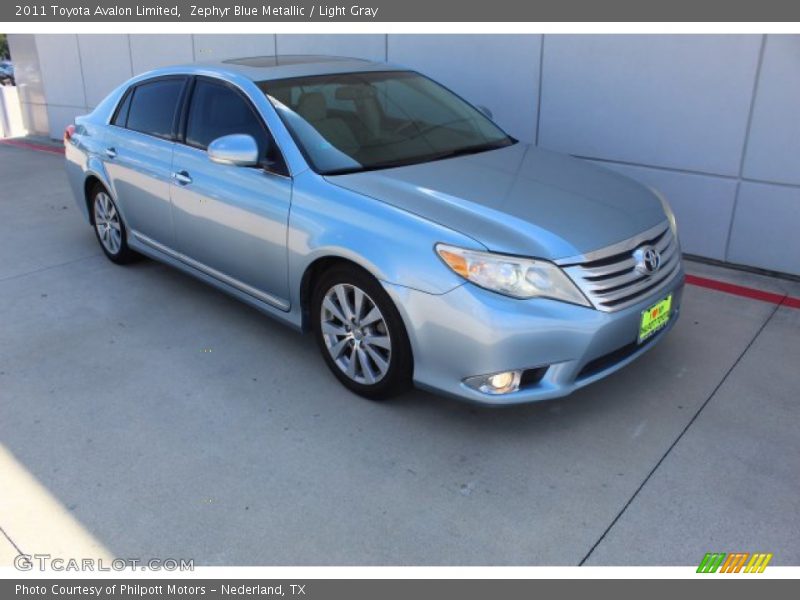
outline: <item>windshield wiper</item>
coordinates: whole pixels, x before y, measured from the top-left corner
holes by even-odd
[[[325,172],[324,175],[331,176],[358,173],[368,171],[378,170],[408,166],[467,155],[474,154],[506,147],[512,145],[517,141],[512,138],[508,138],[501,141],[495,142],[489,142],[421,156],[412,158],[356,167],[349,167],[341,169],[336,169]]]
[[[493,142],[460,148],[444,152],[434,155],[427,160],[432,161],[479,153],[501,148],[510,145],[510,143],[500,142]]]

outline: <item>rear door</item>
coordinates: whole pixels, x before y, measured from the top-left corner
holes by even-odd
[[[152,79],[132,86],[118,107],[105,140],[104,157],[108,174],[122,215],[132,235],[151,245],[174,246],[174,237],[169,196],[178,111],[188,76],[168,76]]]

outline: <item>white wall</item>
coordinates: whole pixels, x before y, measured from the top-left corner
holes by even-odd
[[[33,134],[45,134],[49,132],[46,100],[39,61],[35,35],[8,35],[9,44],[12,51],[15,64],[15,78],[26,130]]]
[[[386,43],[387,36],[383,35],[285,35],[281,34],[276,36],[276,46],[278,55],[305,54],[323,54],[361,58],[369,60],[386,61]]]
[[[27,133],[22,115],[18,91],[17,87],[4,85],[0,87],[0,139],[4,138],[25,136]]]
[[[135,73],[166,64],[269,54],[333,54],[400,63],[432,76],[472,102],[490,107],[501,126],[522,140],[592,160],[662,189],[676,210],[685,252],[800,275],[800,92],[800,35],[625,36],[487,35],[9,35],[26,125],[32,131],[57,137],[72,118],[93,108],[111,89]]]

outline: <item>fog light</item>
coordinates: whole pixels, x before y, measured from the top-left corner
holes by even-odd
[[[466,384],[475,389],[484,393],[496,395],[514,392],[519,389],[521,377],[521,370],[515,370],[468,378],[465,381]]]
[[[514,372],[505,372],[490,376],[487,381],[488,385],[495,390],[502,390],[506,389],[513,384],[514,378]]]

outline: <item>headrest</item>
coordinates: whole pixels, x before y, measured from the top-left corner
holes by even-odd
[[[322,93],[318,92],[306,92],[301,95],[298,102],[297,111],[304,119],[310,122],[315,122],[327,118],[327,107],[325,99]]]
[[[291,105],[292,89],[291,87],[278,87],[272,89],[270,95],[278,101],[285,106]]]
[[[373,87],[365,85],[343,85],[338,87],[335,92],[335,98],[339,100],[360,100],[375,97],[376,93]]]

